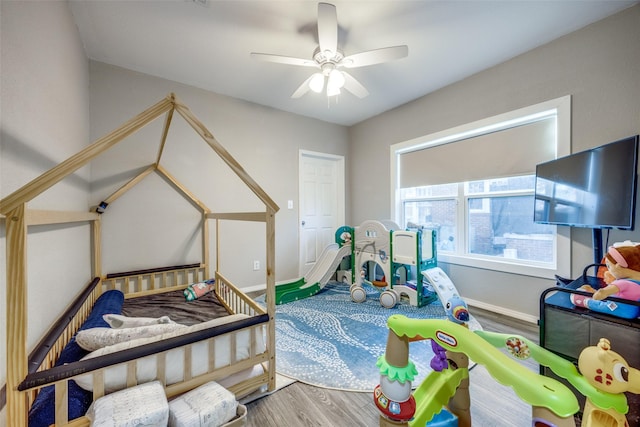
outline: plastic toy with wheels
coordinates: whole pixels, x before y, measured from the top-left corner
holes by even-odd
[[[362,285],[366,283],[380,290],[380,302],[383,307],[392,308],[404,297],[413,305],[421,307],[435,300],[437,296],[423,285],[422,271],[436,265],[435,233],[431,230],[413,229],[403,230],[396,224],[390,221],[381,221],[367,220],[353,230],[353,239],[351,297],[354,302],[363,302],[368,296]]]
[[[548,367],[558,376],[565,379],[586,397],[582,427],[629,427],[625,415],[629,409],[624,392],[640,393],[640,371],[629,366],[620,355],[612,351],[608,340],[603,337],[597,345],[585,348],[579,358],[580,373],[574,364],[519,336],[481,331],[470,332],[464,323],[438,319],[411,319],[401,315],[391,315],[388,320],[389,334],[385,354],[378,359],[377,365],[381,371],[380,384],[374,391],[374,403],[381,413],[379,426],[449,426],[470,427],[471,423],[468,365],[469,358],[484,366],[499,383],[511,386],[520,398],[532,406],[532,426],[563,427],[575,427],[574,415],[580,410],[577,398],[569,388],[554,379],[537,374],[515,361],[533,357],[540,365]],[[430,338],[441,350],[434,352],[433,370],[412,394],[412,383],[417,373],[415,366],[409,359],[409,342]],[[498,349],[506,349],[509,356]]]

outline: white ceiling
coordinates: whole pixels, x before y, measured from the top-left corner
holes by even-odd
[[[502,62],[638,3],[634,1],[602,0],[513,0],[491,1],[434,0],[424,1],[390,0],[356,1],[338,0],[329,2],[336,5],[339,28],[338,44],[346,55],[388,46],[408,45],[409,56],[392,62],[348,70],[369,90],[370,95],[362,99],[345,92],[335,99],[311,92],[298,99],[290,99],[291,95],[302,82],[316,70],[311,68],[257,61],[250,58],[250,52],[270,53],[310,59],[317,44],[317,2],[308,0],[273,1],[259,0],[70,0],[70,6],[88,56],[91,59],[187,84],[218,93],[337,124],[351,125],[408,102]]]

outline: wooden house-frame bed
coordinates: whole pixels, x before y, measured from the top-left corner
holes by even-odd
[[[174,94],[168,96],[111,132],[17,190],[0,201],[0,218],[4,217],[6,232],[6,344],[7,349],[6,412],[9,426],[28,426],[29,410],[40,392],[47,387],[54,399],[55,425],[89,426],[89,419],[83,416],[75,419],[68,413],[72,382],[83,378],[91,383],[93,400],[113,391],[110,369],[124,370],[124,387],[131,387],[150,379],[140,377],[141,366],[153,357],[153,376],[164,385],[167,397],[176,396],[211,381],[228,380],[225,386],[238,395],[245,395],[260,388],[275,389],[275,214],[279,209],[277,205]],[[101,261],[101,219],[106,207],[152,172],[158,173],[202,212],[202,262],[190,265],[174,266],[103,276]],[[97,300],[113,290],[121,291],[127,299],[181,290],[191,284],[215,277],[215,297],[226,310],[230,320],[192,332],[110,353],[57,366],[56,362],[89,317]],[[27,347],[27,258],[26,243],[30,225],[79,223],[90,223],[92,238],[91,258],[93,279],[75,299],[29,354]],[[99,204],[85,212],[68,212],[33,210],[27,207],[28,202],[127,137],[163,114],[165,118],[157,161]],[[179,114],[231,169],[264,205],[264,212],[214,213],[170,174],[160,163],[168,132],[175,111]],[[248,221],[264,223],[266,240],[266,303],[264,307],[252,300],[219,271],[219,236],[216,232],[216,259],[212,274],[209,259],[209,229],[211,220],[215,222],[216,231],[223,221]],[[180,354],[179,381],[171,380],[169,371],[176,369],[175,354]],[[209,361],[196,369],[194,365],[197,357]]]

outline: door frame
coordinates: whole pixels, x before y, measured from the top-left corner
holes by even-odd
[[[304,273],[301,260],[302,254],[302,237],[303,233],[301,231],[303,218],[301,204],[304,199],[304,193],[302,160],[306,157],[311,157],[336,162],[337,177],[337,188],[336,192],[337,202],[336,206],[337,210],[336,217],[337,224],[336,229],[344,224],[346,215],[346,205],[345,156],[307,150],[299,149],[298,166],[298,218],[297,222],[298,230],[298,273],[301,278]]]

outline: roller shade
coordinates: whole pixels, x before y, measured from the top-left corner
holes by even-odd
[[[399,159],[399,187],[405,188],[503,177],[534,173],[536,164],[554,159],[556,151],[556,117],[552,116],[533,122],[473,137],[400,154]]]

